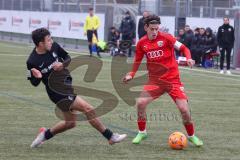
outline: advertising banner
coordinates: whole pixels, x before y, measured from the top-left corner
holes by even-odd
[[[39,12],[17,11],[7,11],[3,10],[5,11],[0,11],[0,31],[7,32],[20,33],[27,34],[31,34],[32,31],[38,28],[43,27],[48,28],[53,36],[56,37],[76,39],[82,39],[86,40],[87,38],[88,37],[84,36],[84,31],[83,29],[86,17],[87,17],[88,13],[66,13],[44,12]],[[103,14],[95,14],[99,17],[101,25],[98,30],[98,36],[100,40],[104,40],[104,35],[105,15]]]

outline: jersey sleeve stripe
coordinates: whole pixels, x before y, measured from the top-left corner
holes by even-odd
[[[182,43],[178,41],[176,41],[174,45],[174,48],[178,50],[179,50],[182,45]]]

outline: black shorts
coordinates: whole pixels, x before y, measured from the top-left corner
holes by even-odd
[[[88,42],[92,43],[93,34],[95,34],[98,40],[98,37],[97,30],[87,30],[87,36]]]
[[[66,112],[70,111],[70,108],[73,102],[75,101],[76,95],[74,92],[74,88],[72,86],[72,78],[67,69],[64,69],[64,70],[56,72],[52,72],[50,77],[48,78],[48,82],[49,83],[45,84],[46,90],[51,101],[54,102],[61,111]]]
[[[64,91],[65,93],[62,93],[56,92],[48,88],[47,91],[49,97],[52,102],[56,104],[59,109],[63,112],[67,112],[70,111],[70,108],[72,104],[75,100],[77,95],[75,94],[74,93],[72,88],[70,86],[69,89],[66,93],[66,90]]]

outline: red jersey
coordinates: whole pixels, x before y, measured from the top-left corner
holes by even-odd
[[[180,82],[180,77],[178,68],[178,64],[177,64],[174,52],[174,48],[175,49],[181,50],[179,49],[184,45],[176,40],[176,38],[171,35],[166,33],[158,32],[157,38],[153,40],[149,40],[147,36],[147,35],[140,39],[136,47],[136,52],[133,66],[132,70],[129,74],[133,77],[138,69],[141,62],[144,56],[144,54],[147,60],[147,66],[149,77],[156,77],[156,76],[162,80],[164,80],[172,82]],[[192,58],[188,49],[185,53],[186,58],[189,59]]]

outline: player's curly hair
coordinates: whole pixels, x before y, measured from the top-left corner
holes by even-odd
[[[144,19],[144,25],[150,26],[148,25],[152,24],[161,24],[161,21],[159,16],[152,14],[154,15],[150,15]]]
[[[46,28],[39,28],[33,31],[32,32],[32,39],[35,45],[38,46],[40,42],[44,42],[45,37],[51,34],[50,33]]]

